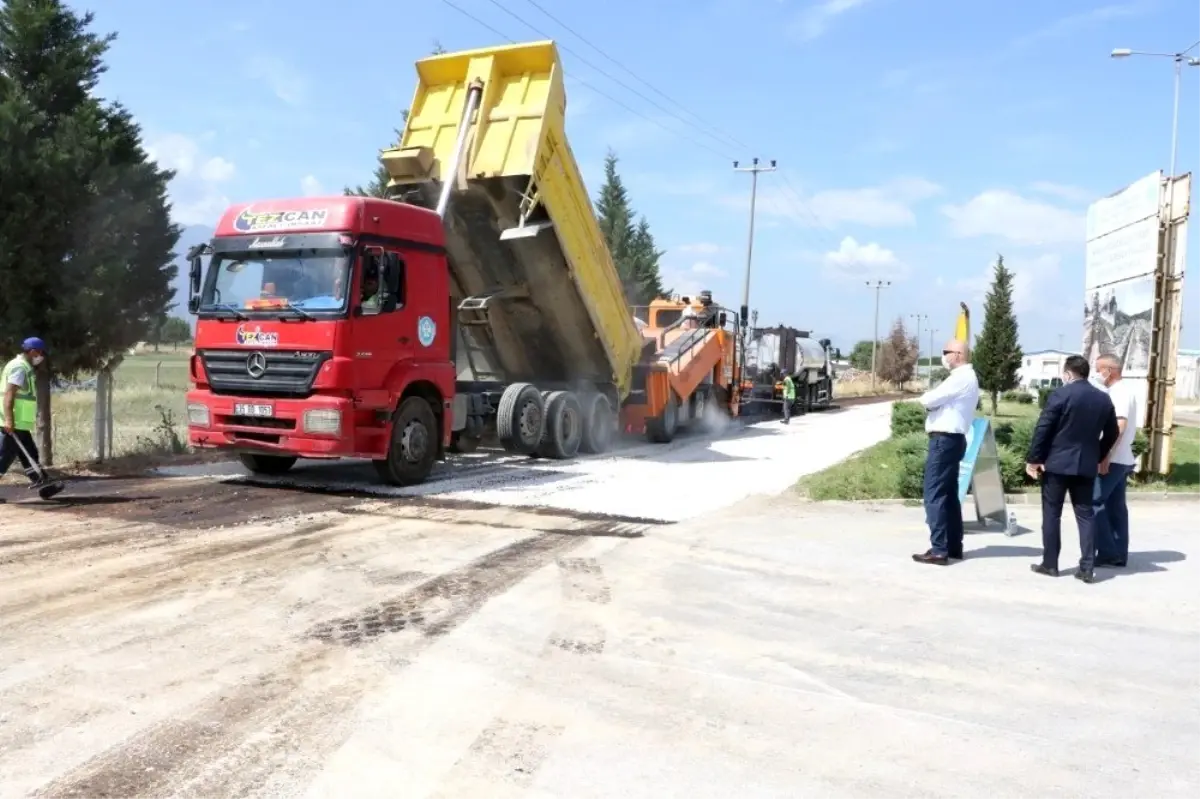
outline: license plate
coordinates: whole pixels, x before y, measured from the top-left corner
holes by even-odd
[[[273,406],[268,404],[238,403],[234,405],[234,415],[252,417],[269,417],[273,416]]]

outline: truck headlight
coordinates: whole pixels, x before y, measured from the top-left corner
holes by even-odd
[[[305,433],[328,434],[336,434],[341,432],[341,411],[328,409],[314,409],[305,411],[303,415],[303,428]]]
[[[209,427],[211,422],[210,411],[207,405],[200,403],[189,403],[187,406],[187,416],[189,425],[199,427]]]

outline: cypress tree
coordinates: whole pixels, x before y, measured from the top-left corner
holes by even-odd
[[[1019,330],[1013,307],[1012,294],[1013,273],[1005,267],[1003,256],[999,256],[995,265],[992,284],[985,301],[983,326],[972,351],[972,359],[981,389],[991,397],[992,414],[996,414],[999,393],[1015,388],[1018,383],[1018,371],[1023,356],[1019,344]]]

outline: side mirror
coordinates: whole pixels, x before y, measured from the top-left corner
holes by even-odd
[[[190,313],[196,314],[199,308],[202,279],[202,266],[201,257],[204,250],[204,245],[198,245],[190,250],[187,255],[189,263],[189,291],[188,308]]]

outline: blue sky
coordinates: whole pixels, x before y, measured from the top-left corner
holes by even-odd
[[[1200,38],[1200,9],[1195,0],[691,0],[535,1],[601,51],[597,52],[526,0],[451,0],[495,32],[437,0],[327,2],[250,0],[150,4],[141,0],[106,0],[95,13],[97,30],[119,32],[100,90],[138,114],[151,152],[180,173],[172,187],[177,222],[211,225],[228,202],[329,192],[366,180],[413,92],[414,61],[440,42],[448,51],[552,37],[563,47],[571,143],[594,197],[606,148],[613,147],[637,209],[646,215],[663,249],[666,282],[681,291],[708,287],[726,305],[739,305],[747,234],[749,176],[732,172],[732,159],[777,159],[780,171],[761,176],[751,295],[761,324],[782,322],[830,336],[843,346],[871,335],[874,297],[866,279],[892,280],[881,296],[881,328],[898,315],[926,314],[942,339],[951,331],[958,301],[967,301],[979,320],[991,263],[999,252],[1014,271],[1022,344],[1027,350],[1079,346],[1083,299],[1084,215],[1087,204],[1169,164],[1172,78],[1169,59],[1109,59],[1113,47],[1175,52]],[[1179,172],[1195,170],[1200,152],[1200,68],[1185,69],[1180,118]],[[1189,248],[1183,346],[1200,347],[1196,219]]]

